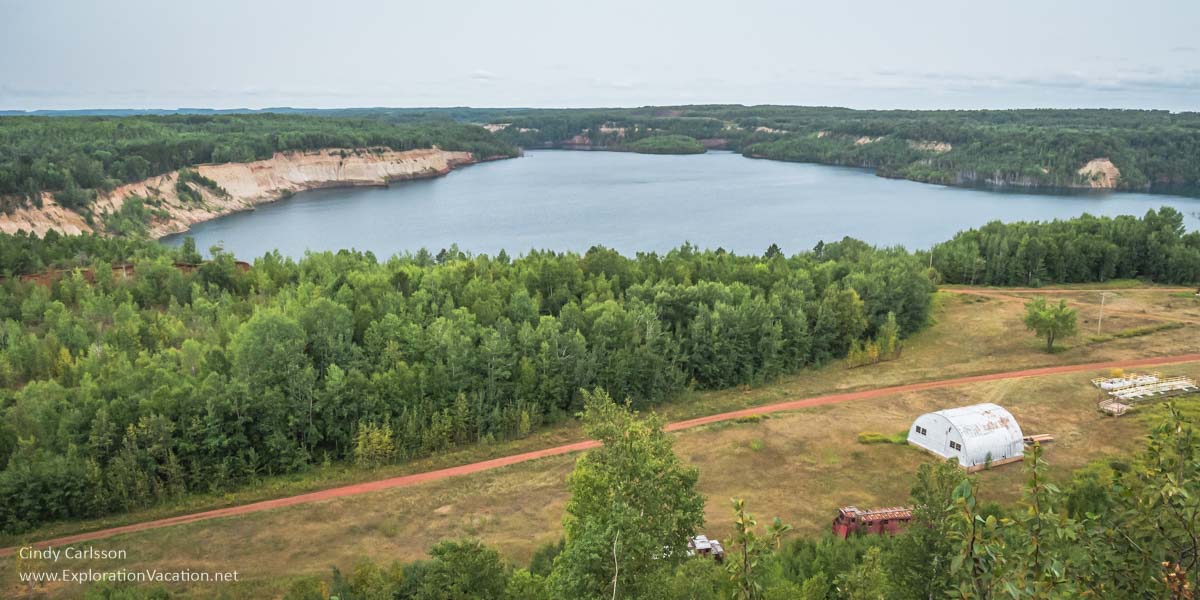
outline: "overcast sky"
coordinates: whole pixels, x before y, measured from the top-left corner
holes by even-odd
[[[124,1],[0,0],[0,109],[89,108],[436,106],[628,106],[697,103],[837,105],[864,108],[1124,107],[1200,111],[1200,0],[901,1],[897,0],[779,1],[636,0],[619,2],[564,0],[339,0],[330,2],[230,0],[128,0]]]

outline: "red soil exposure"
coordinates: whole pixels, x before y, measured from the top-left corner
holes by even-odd
[[[454,467],[323,490],[299,495],[150,521],[56,538],[35,543],[36,547],[57,546],[106,538],[122,534],[308,503],[317,502],[389,489],[412,486],[427,482],[485,471],[532,460],[577,452],[597,447],[599,442],[588,440]],[[675,431],[744,417],[911,392],[982,382],[1100,370],[1119,367],[1135,367],[1200,361],[1200,352],[1183,355],[1038,368],[948,379],[820,396],[706,416],[667,424],[666,431]],[[12,555],[18,547],[0,548],[0,558]]]

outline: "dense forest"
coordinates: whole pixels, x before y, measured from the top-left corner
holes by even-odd
[[[1037,286],[1048,282],[1071,283],[1105,281],[1116,278],[1138,278],[1167,283],[1192,284],[1200,282],[1200,232],[1185,232],[1183,215],[1173,208],[1165,207],[1142,216],[1094,217],[1089,215],[1062,221],[1005,223],[994,221],[981,228],[961,232],[952,239],[933,248],[932,263],[946,283],[1010,286]]]
[[[0,117],[0,198],[6,211],[27,203],[40,204],[42,192],[53,192],[57,202],[70,209],[85,211],[97,192],[189,166],[205,163],[244,162],[268,158],[279,151],[331,148],[386,148],[404,150],[436,146],[450,150],[471,151],[481,157],[512,156],[516,150],[479,127],[448,121],[396,124],[377,119],[335,119],[305,115],[265,114],[247,115],[185,115],[109,117]]]
[[[844,108],[717,105],[620,109],[524,110],[507,114],[489,108],[474,116],[458,112],[455,116],[510,124],[496,134],[506,141],[526,147],[558,147],[575,136],[586,136],[594,146],[610,146],[654,135],[678,134],[713,142],[746,155],[774,159],[875,168],[882,175],[943,184],[1072,187],[1091,183],[1077,171],[1094,158],[1109,158],[1120,172],[1118,189],[1200,195],[1200,114],[1137,110],[859,111]],[[406,118],[391,112],[378,118],[399,119]]]
[[[191,491],[216,491],[326,461],[395,462],[474,442],[518,437],[579,412],[581,388],[601,387],[642,407],[659,403],[686,389],[753,385],[839,356],[886,325],[907,335],[921,327],[928,317],[932,284],[922,259],[901,250],[875,249],[853,239],[824,245],[817,251],[786,257],[773,248],[761,258],[688,248],[628,258],[598,246],[583,255],[534,252],[520,258],[469,256],[453,249],[378,260],[368,253],[314,253],[297,262],[269,253],[244,271],[224,252],[193,269],[176,266],[202,262],[191,243],[173,251],[149,242],[49,235],[46,239],[0,235],[0,271],[17,273],[48,265],[93,265],[46,285],[8,277],[0,289],[0,531],[16,532],[56,519],[86,517],[145,506]],[[114,275],[109,263],[133,260],[133,276]]]
[[[700,154],[706,151],[705,147],[696,139],[688,136],[680,135],[656,135],[620,145],[617,149],[649,154]]]

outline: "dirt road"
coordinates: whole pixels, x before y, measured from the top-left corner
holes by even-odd
[[[266,510],[363,494],[387,489],[412,486],[427,482],[480,472],[537,459],[577,452],[597,447],[598,443],[590,440],[448,468],[334,488],[288,497],[144,522],[41,541],[32,545],[39,547],[67,545],[110,537],[122,534]],[[676,431],[738,418],[891,395],[981,382],[1100,370],[1118,367],[1126,368],[1200,361],[1200,352],[1183,355],[1049,367],[979,375],[819,396],[745,409],[670,423],[664,428],[668,431]],[[0,549],[0,557],[11,556],[17,547]]]

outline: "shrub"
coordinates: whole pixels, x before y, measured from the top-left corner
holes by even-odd
[[[375,467],[391,463],[397,454],[391,425],[385,424],[361,423],[356,436],[356,443],[354,452],[355,462],[361,466]]]
[[[890,435],[873,432],[864,432],[858,434],[858,442],[864,444],[897,444],[902,445],[907,444],[907,440],[908,430]]]

